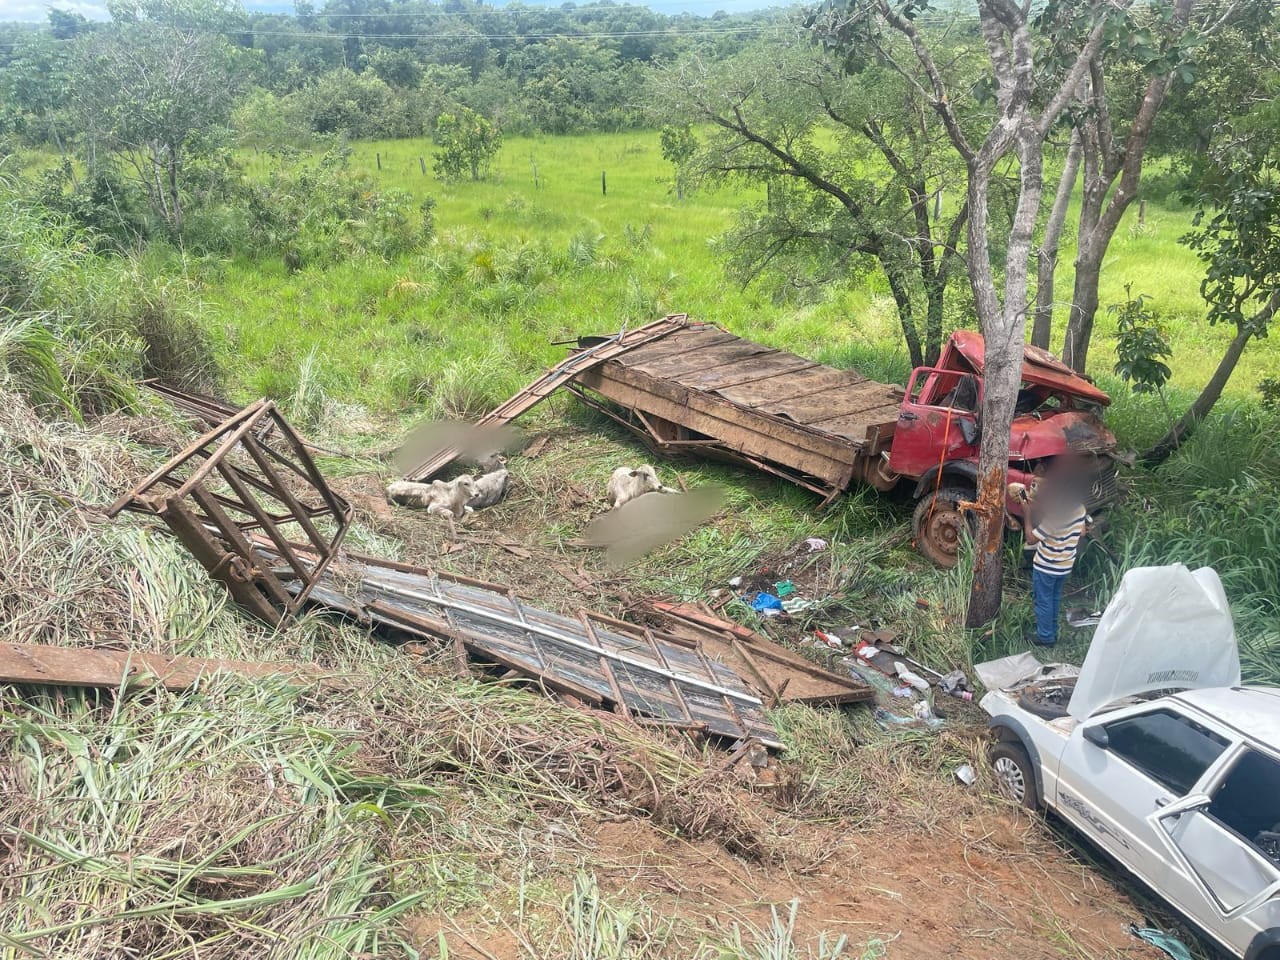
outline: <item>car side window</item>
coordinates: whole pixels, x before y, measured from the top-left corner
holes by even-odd
[[[1207,812],[1221,823],[1252,844],[1274,862],[1280,864],[1280,763],[1268,756],[1248,749],[1241,756],[1213,792]]]
[[[1226,749],[1227,741],[1201,725],[1168,710],[1157,710],[1116,721],[1106,725],[1110,752],[1126,761],[1177,795],[1187,795],[1205,771]]]

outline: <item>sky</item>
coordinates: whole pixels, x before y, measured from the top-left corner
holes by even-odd
[[[107,20],[105,0],[58,0],[51,4],[49,0],[0,0],[0,21],[43,22],[51,5],[67,11],[77,13],[94,20]],[[709,15],[719,10],[731,13],[744,12],[785,3],[787,0],[630,0],[660,12],[669,14],[681,12]],[[244,5],[248,11],[293,13],[293,3],[274,0],[245,0]],[[591,0],[576,0],[581,6]],[[559,6],[559,0],[548,5]],[[522,0],[532,4],[538,0]]]

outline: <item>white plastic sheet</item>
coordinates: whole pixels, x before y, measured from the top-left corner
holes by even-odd
[[[1135,568],[1128,571],[1102,617],[1081,670],[1068,710],[1072,717],[1081,721],[1099,708],[1121,698],[1158,690],[1185,689],[1239,685],[1240,681],[1239,655],[1228,602],[1217,573],[1207,566],[1193,572],[1180,563],[1172,566]]]

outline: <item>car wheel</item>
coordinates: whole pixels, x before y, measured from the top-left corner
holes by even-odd
[[[1035,810],[1039,807],[1032,764],[1027,752],[1021,745],[1008,741],[1000,741],[992,747],[989,756],[995,779],[996,790],[1001,797],[1019,804],[1028,810]]]
[[[973,501],[975,494],[974,488],[950,485],[922,496],[913,512],[913,535],[919,551],[940,568],[949,569],[956,565],[964,527],[969,527],[971,533],[975,532],[976,520],[960,510],[960,503]]]

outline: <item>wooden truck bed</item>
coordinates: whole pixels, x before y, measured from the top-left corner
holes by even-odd
[[[734,336],[711,324],[686,324],[661,338],[623,353],[576,376],[570,387],[586,402],[604,411],[665,453],[703,453],[745,463],[781,476],[831,499],[867,473],[892,436],[902,398],[902,389],[872,381],[851,370],[841,370]]]

